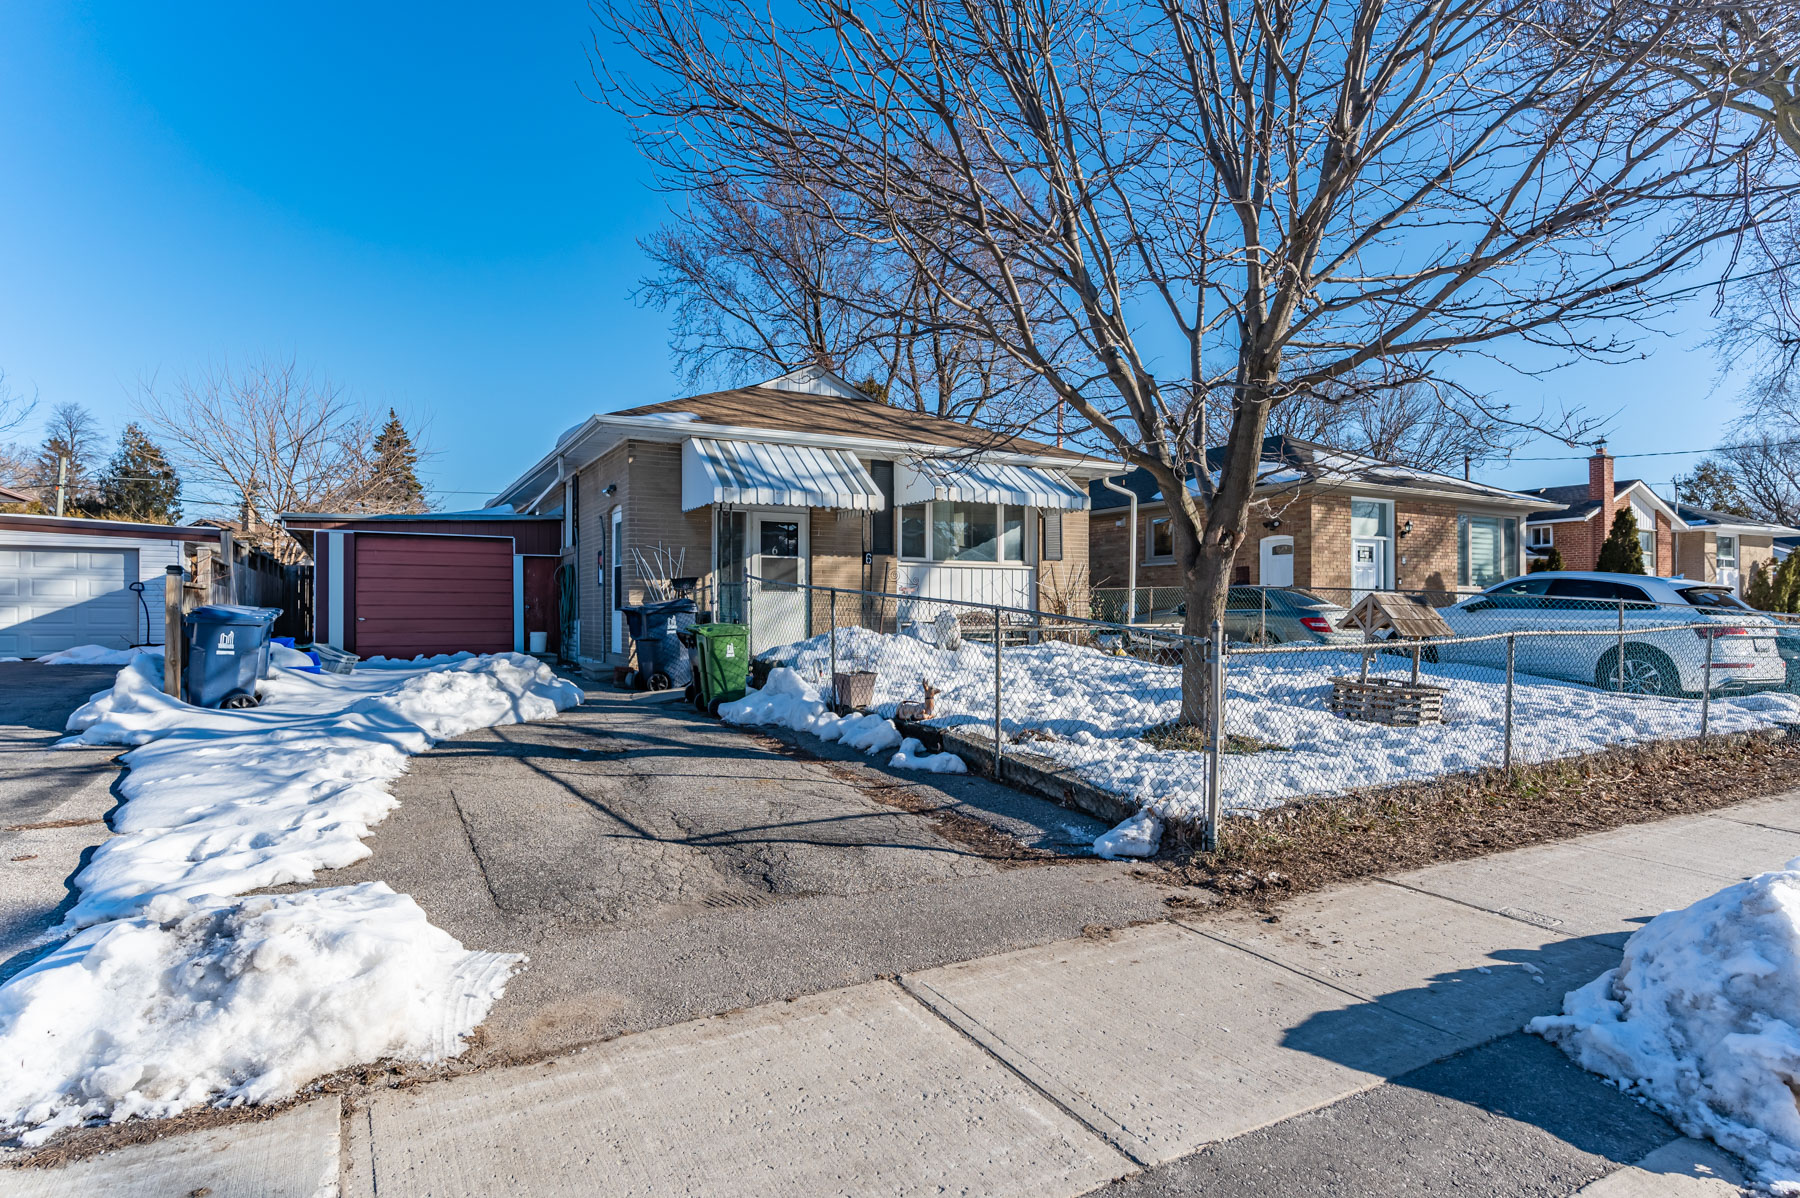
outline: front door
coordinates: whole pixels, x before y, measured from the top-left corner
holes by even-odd
[[[806,639],[810,634],[808,593],[799,587],[807,581],[807,522],[805,513],[764,513],[753,513],[747,547],[749,552],[750,638],[752,655],[774,647]]]
[[[1382,589],[1384,581],[1384,555],[1385,541],[1377,538],[1355,538],[1352,544],[1352,572],[1353,602],[1359,601],[1370,592]]]

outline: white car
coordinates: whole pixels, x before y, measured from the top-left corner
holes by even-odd
[[[1744,604],[1729,588],[1697,581],[1628,574],[1565,572],[1540,572],[1504,582],[1439,613],[1458,637],[1510,632],[1585,632],[1605,635],[1516,637],[1515,671],[1638,694],[1697,695],[1705,688],[1707,645],[1712,646],[1712,693],[1767,689],[1785,683],[1786,668],[1777,646],[1775,623]],[[1505,639],[1436,646],[1438,660],[1504,668]],[[1658,627],[1678,624],[1704,627]]]

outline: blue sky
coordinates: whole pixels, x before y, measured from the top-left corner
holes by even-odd
[[[0,367],[49,406],[74,399],[95,411],[111,434],[129,415],[138,380],[187,372],[224,357],[296,356],[368,401],[426,423],[435,454],[424,471],[444,507],[476,506],[547,449],[559,431],[588,414],[679,395],[664,318],[630,299],[645,264],[635,243],[666,211],[618,117],[587,100],[589,15],[583,3],[511,5],[302,5],[16,3],[0,7],[0,138]],[[1733,413],[1730,389],[1716,389],[1703,305],[1695,305],[1630,365],[1573,369],[1540,382],[1489,368],[1471,380],[1525,406],[1573,402],[1610,415],[1615,453],[1710,446]],[[1581,462],[1521,462],[1484,471],[1487,480],[1520,487],[1581,480]],[[1619,473],[1664,482],[1694,457],[1622,461]],[[1549,442],[1521,450],[1522,457],[1571,452]]]

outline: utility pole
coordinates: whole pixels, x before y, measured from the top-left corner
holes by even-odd
[[[67,485],[69,460],[66,455],[58,455],[58,479],[56,491],[56,507],[55,514],[59,517],[64,516]]]

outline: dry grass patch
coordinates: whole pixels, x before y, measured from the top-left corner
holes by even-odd
[[[1169,861],[1142,871],[1152,881],[1207,889],[1226,899],[1258,903],[1364,877],[1401,871],[1678,815],[1710,811],[1749,799],[1800,789],[1800,740],[1778,732],[1648,744],[1518,768],[1509,776],[1496,770],[1323,799],[1300,800],[1254,817],[1226,818],[1217,851],[1206,854],[1191,844],[1176,845]]]

